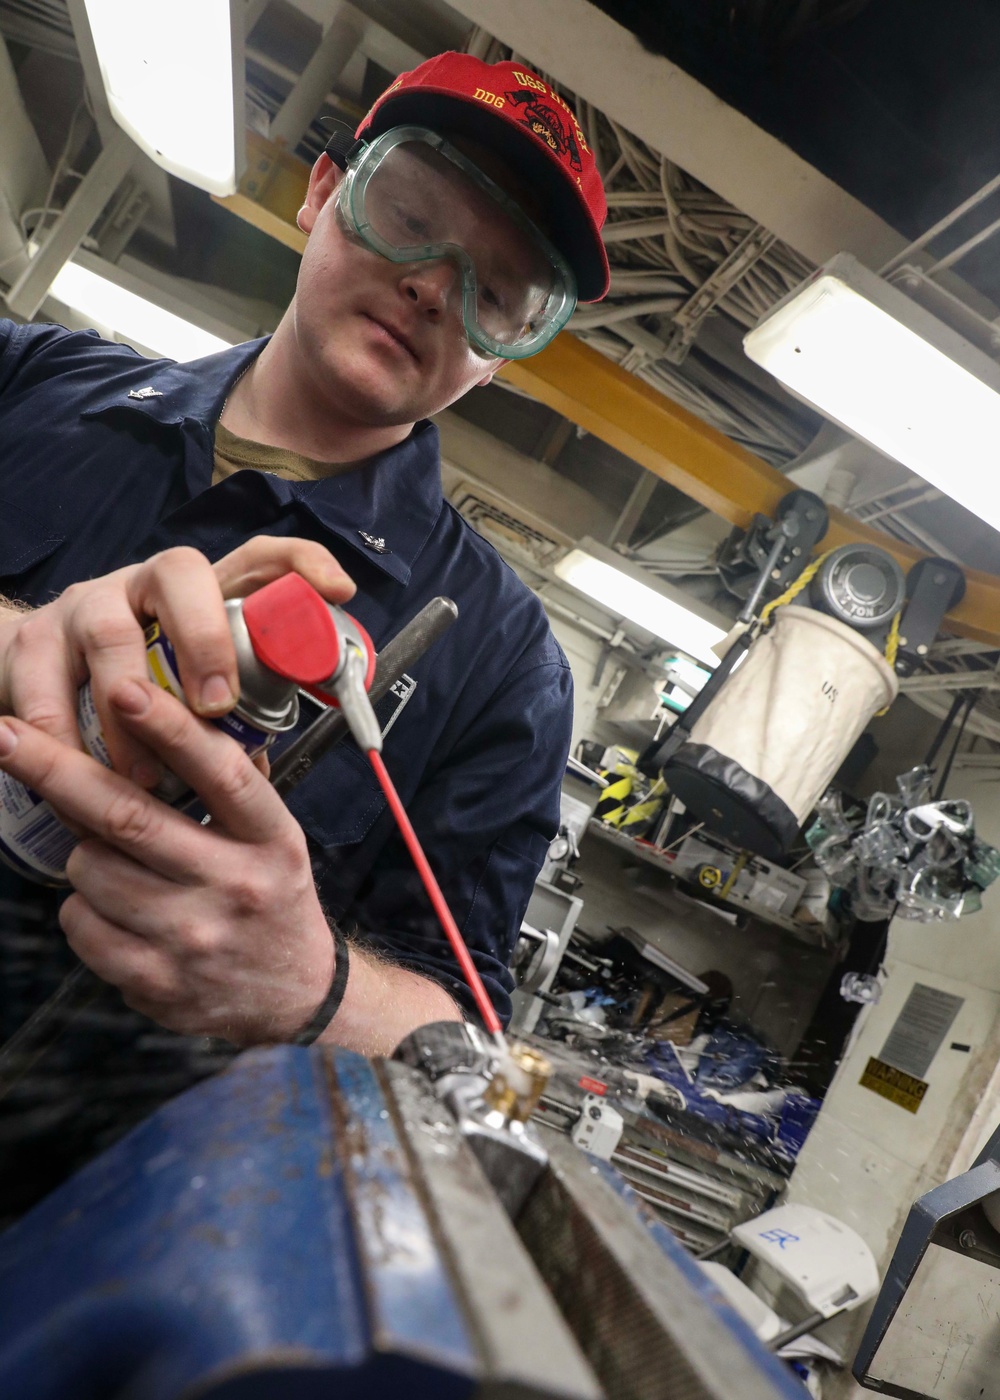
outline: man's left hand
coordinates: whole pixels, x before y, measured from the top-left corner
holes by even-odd
[[[127,1004],[174,1032],[219,1036],[241,1046],[289,1040],[309,1019],[331,986],[334,944],[314,886],[304,833],[267,780],[234,742],[151,683],[128,680],[108,696],[123,726],[151,749],[198,794],[212,819],[206,827],[167,806],[133,783],[23,721],[11,717],[0,720],[0,767],[47,799],[84,838],[71,855],[66,871],[75,891],[64,903],[59,917],[72,949],[100,977],[120,988]]]

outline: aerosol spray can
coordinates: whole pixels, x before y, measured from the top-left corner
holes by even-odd
[[[329,703],[347,678],[368,688],[374,666],[374,647],[361,626],[341,609],[327,603],[299,575],[287,575],[245,599],[226,600],[225,609],[237,657],[240,693],[234,710],[209,722],[235,740],[253,758],[266,749],[278,735],[295,727],[299,716],[298,692],[301,686]],[[34,881],[56,887],[67,887],[66,863],[79,838],[62,824],[51,805],[22,783],[0,771],[0,860]],[[150,680],[186,704],[173,646],[157,622],[146,630],[147,664]],[[108,768],[111,764],[89,681],[78,692],[78,722],[84,745],[95,759]],[[191,792],[174,774],[167,774],[153,795],[178,806]]]

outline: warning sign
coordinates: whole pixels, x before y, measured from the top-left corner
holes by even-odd
[[[918,1110],[929,1086],[926,1082],[871,1056],[859,1081],[860,1085],[878,1094],[908,1111],[915,1114]]]
[[[879,1059],[919,1079],[923,1077],[944,1040],[963,1004],[963,999],[935,987],[915,983],[911,989],[906,1001],[881,1050]]]

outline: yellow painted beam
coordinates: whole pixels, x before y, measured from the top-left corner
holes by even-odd
[[[304,201],[311,167],[288,151],[286,147],[249,130],[246,134],[247,165],[236,194],[225,197],[213,197],[214,201],[300,254],[305,247],[306,237],[297,227],[295,221],[297,213]]]
[[[501,372],[504,378],[634,460],[706,508],[735,525],[746,528],[755,512],[771,514],[783,495],[794,487],[785,475],[572,335],[563,333],[541,353],[526,360],[509,362]],[[967,596],[947,618],[950,631],[988,643],[1000,643],[1000,577],[967,569]],[[832,508],[824,549],[850,542],[877,544],[896,558],[905,572],[924,554]]]
[[[306,235],[300,231],[294,222],[289,222],[262,204],[237,191],[234,195],[224,197],[212,196],[215,202],[301,255],[306,245]]]

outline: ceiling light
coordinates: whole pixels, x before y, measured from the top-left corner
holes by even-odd
[[[793,394],[860,438],[906,466],[996,528],[1000,528],[1000,366],[961,335],[847,254],[840,254],[782,302],[743,341],[749,357],[777,377]]]
[[[230,343],[99,274],[75,263],[66,263],[50,287],[50,295],[98,328],[111,332],[153,354],[183,362],[201,357],[229,347]]]
[[[726,635],[726,629],[695,611],[697,604],[667,586],[643,581],[641,570],[629,565],[612,552],[588,540],[582,542],[585,547],[572,550],[554,567],[557,577],[599,603],[617,616],[630,620],[664,641],[712,667],[718,665],[718,658],[710,648]]]
[[[233,194],[244,162],[244,66],[241,0],[175,0],[155,6],[144,0],[84,0],[108,102],[116,122],[163,169],[215,195]]]

